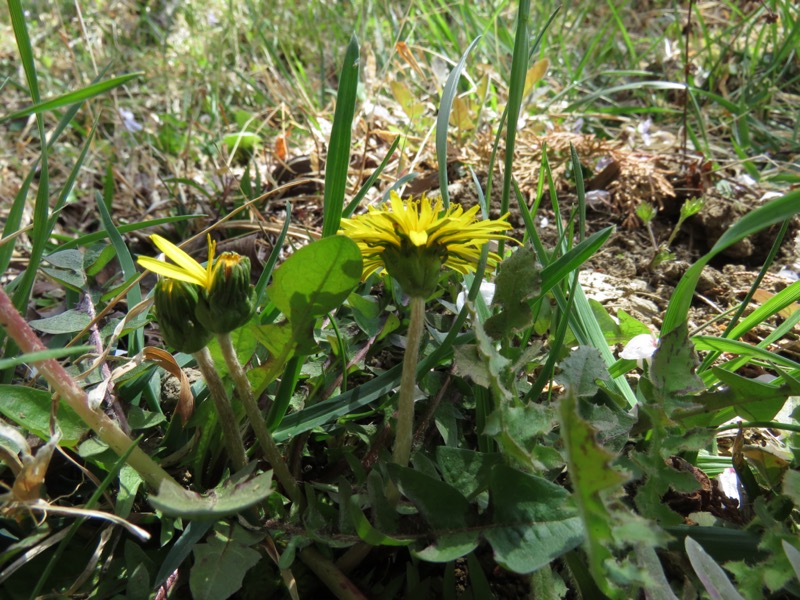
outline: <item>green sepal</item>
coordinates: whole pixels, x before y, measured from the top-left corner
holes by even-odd
[[[436,291],[443,264],[446,258],[444,251],[434,247],[417,247],[404,242],[401,248],[387,247],[382,254],[382,259],[388,274],[397,281],[408,296],[427,298]]]
[[[210,331],[216,334],[228,333],[247,323],[254,314],[256,306],[256,292],[250,281],[251,264],[249,258],[229,251],[218,256],[212,271],[210,289],[199,300],[195,313],[199,321]]]
[[[195,318],[195,311],[203,289],[197,285],[177,280],[164,278],[159,280],[154,290],[154,300],[158,321],[164,341],[179,352],[194,353],[206,346],[214,335]]]

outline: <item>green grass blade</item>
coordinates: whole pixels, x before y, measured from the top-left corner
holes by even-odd
[[[585,190],[584,184],[582,167],[574,145],[570,142],[570,149],[573,175],[575,179],[576,187],[580,190]],[[585,235],[586,227],[586,206],[584,193],[578,193],[579,223],[579,239],[583,240]]]
[[[255,287],[256,291],[256,305],[261,307],[266,291],[267,285],[278,259],[288,232],[289,226],[291,221],[292,209],[291,203],[287,201],[285,210],[286,214],[284,224],[261,274]]]
[[[574,247],[544,268],[541,273],[542,283],[542,295],[548,292],[571,272],[575,271],[601,247],[614,231],[614,226],[609,226],[597,232]]]
[[[8,3],[12,26],[17,43],[18,49],[28,85],[29,90],[34,103],[39,102],[40,97],[37,72],[36,70],[31,42],[28,34],[25,16],[21,3],[17,0],[8,0]]]
[[[762,360],[794,370],[800,369],[800,364],[782,356],[771,352],[765,349],[757,347],[741,341],[710,336],[695,336],[691,338],[697,350],[714,351],[723,353],[726,352],[738,355]]]
[[[84,353],[96,351],[95,346],[73,346],[68,348],[57,348],[24,354],[17,357],[0,359],[0,370],[11,368],[24,364],[31,364],[42,361],[52,359],[60,359],[68,356],[79,355]]]
[[[800,190],[796,190],[780,198],[774,200],[760,207],[744,216],[725,232],[708,253],[699,259],[688,269],[679,282],[674,291],[665,314],[661,330],[662,337],[673,330],[686,320],[693,295],[701,273],[706,264],[715,256],[725,249],[747,237],[771,225],[790,218],[800,210]]]
[[[439,175],[440,191],[445,210],[449,207],[450,202],[449,198],[447,168],[447,149],[449,122],[453,103],[458,91],[458,84],[468,56],[479,40],[480,36],[474,39],[464,53],[456,66],[450,73],[444,87],[437,117],[436,128],[436,137],[435,144]]]
[[[0,123],[34,114],[38,114],[78,103],[82,103],[86,100],[104,93],[143,75],[143,72],[136,72],[117,77],[101,82],[93,84],[81,89],[63,94],[50,99],[35,103],[25,108],[0,118]]]
[[[323,205],[323,219],[322,236],[327,237],[337,233],[342,215],[350,160],[350,150],[352,126],[355,109],[359,70],[359,47],[357,38],[353,36],[347,48],[339,82],[339,87],[325,171],[325,185]]]
[[[504,175],[500,213],[504,214],[508,212],[511,189],[511,181],[513,172],[514,152],[518,122],[521,108],[529,58],[529,42],[528,25],[530,17],[530,0],[520,0],[517,18],[517,26],[509,85],[509,91],[507,107],[505,157],[504,164]],[[501,239],[499,250],[501,255],[504,247]]]
[[[384,171],[400,142],[401,136],[397,135],[392,143],[383,160],[376,170],[372,173],[359,190],[355,196],[344,209],[342,216],[348,218],[352,215],[369,190],[383,171]]]
[[[117,228],[107,207],[110,203],[113,186],[110,190],[105,199],[97,192],[96,200],[102,223],[115,250],[125,280],[135,277],[137,273],[134,261],[125,241]],[[139,327],[129,335],[128,350],[129,355],[133,356],[144,347],[144,337],[143,330]],[[127,295],[128,306],[133,307],[142,301],[141,290],[138,283],[131,287]],[[114,176],[109,171],[109,180]]]
[[[200,213],[194,215],[181,215],[169,217],[164,217],[150,220],[139,223],[122,224],[117,227],[117,231],[121,234],[124,234],[162,225],[177,223],[193,219],[206,217]],[[54,234],[53,237],[64,242],[58,247],[61,250],[90,245],[108,237],[106,231],[98,231],[75,238],[65,239],[65,236],[58,236]]]
[[[49,234],[48,226],[49,216],[49,184],[48,149],[43,117],[38,113],[36,117],[38,131],[42,149],[40,160],[39,184],[33,212],[32,246],[28,266],[22,275],[13,296],[13,303],[22,314],[26,314],[27,305]],[[31,96],[35,104],[39,102],[40,96],[37,73],[31,44],[24,13],[19,0],[8,0],[14,34]]]

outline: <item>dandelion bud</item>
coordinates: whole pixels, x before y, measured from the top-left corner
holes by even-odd
[[[154,301],[161,332],[165,342],[179,352],[194,353],[206,346],[212,337],[212,333],[205,328],[195,317],[195,312],[202,289],[197,285],[178,280],[165,278],[159,280],[155,288]]]
[[[226,252],[219,256],[212,270],[210,285],[206,292],[200,299],[195,313],[199,321],[210,331],[216,334],[228,333],[247,323],[254,313],[256,303],[255,290],[250,281],[251,264],[249,259],[232,252]]]

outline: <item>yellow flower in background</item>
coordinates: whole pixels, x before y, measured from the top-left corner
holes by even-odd
[[[513,239],[503,233],[511,228],[506,215],[496,220],[477,221],[479,206],[474,207],[466,211],[458,204],[452,204],[446,211],[440,198],[433,202],[425,195],[418,201],[401,199],[397,193],[392,192],[388,206],[369,207],[369,213],[348,219],[342,219],[340,232],[358,243],[364,262],[363,278],[383,268],[399,282],[408,295],[428,297],[435,290],[441,268],[446,267],[463,274],[474,271],[479,261],[483,245],[491,240]],[[496,265],[501,259],[496,253],[489,253],[489,265]]]
[[[175,265],[151,257],[141,256],[137,259],[138,264],[146,269],[170,279],[196,284],[205,289],[210,289],[212,278],[212,270],[216,244],[208,235],[208,259],[206,268],[202,266],[182,249],[157,234],[153,234],[149,238],[166,257],[174,261]]]

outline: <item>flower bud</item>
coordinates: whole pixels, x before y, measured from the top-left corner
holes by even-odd
[[[195,317],[195,312],[202,290],[201,286],[173,279],[164,278],[159,280],[155,288],[154,301],[161,332],[165,342],[179,352],[193,353],[199,351],[208,344],[213,334],[204,327]]]
[[[247,323],[255,312],[256,298],[255,290],[250,281],[251,264],[248,258],[232,252],[225,252],[218,257],[211,272],[211,283],[205,294],[200,297],[195,313],[199,321],[210,331],[216,334],[228,333]]]

